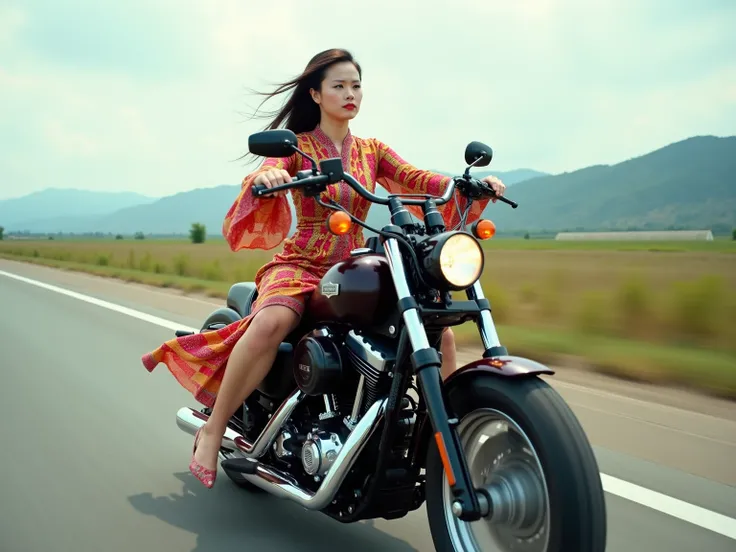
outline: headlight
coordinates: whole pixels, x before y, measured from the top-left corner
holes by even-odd
[[[431,248],[424,260],[424,266],[436,282],[456,290],[461,290],[470,287],[481,275],[484,264],[483,252],[479,243],[475,238],[465,232],[452,232],[430,237],[427,243]]]

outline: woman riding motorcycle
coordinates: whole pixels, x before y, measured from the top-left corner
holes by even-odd
[[[209,489],[216,480],[218,453],[228,420],[266,376],[275,358],[279,344],[297,327],[309,296],[328,269],[349,256],[351,250],[364,244],[362,229],[355,224],[346,235],[337,236],[330,233],[324,224],[330,212],[295,188],[291,192],[297,217],[296,234],[285,240],[291,224],[291,213],[284,191],[261,199],[251,195],[251,186],[260,184],[271,187],[286,183],[300,170],[309,168],[308,162],[296,154],[288,158],[269,158],[255,171],[243,180],[240,194],[225,216],[223,233],[231,249],[273,249],[283,242],[283,251],[259,270],[255,278],[258,294],[250,315],[222,329],[172,339],[141,358],[149,373],[160,363],[164,363],[178,382],[212,412],[206,424],[196,435],[189,470]],[[293,90],[288,101],[267,128],[277,128],[282,124],[297,134],[300,149],[317,161],[327,158],[340,157],[346,170],[372,193],[378,183],[390,193],[417,193],[442,195],[451,177],[415,168],[400,157],[390,147],[376,139],[363,139],[352,135],[348,124],[359,112],[363,95],[361,86],[362,70],[349,51],[331,48],[314,56],[302,74],[277,88],[269,97]],[[324,192],[361,220],[365,219],[371,204],[342,181]],[[441,344],[444,378],[455,369],[455,346],[452,330],[445,330]],[[439,207],[448,228],[458,224],[460,217],[454,201]],[[473,202],[467,222],[478,220],[488,199]],[[484,179],[500,197],[506,188],[499,179],[489,176]],[[412,206],[408,210],[421,218],[421,211]],[[461,211],[466,207],[465,198],[458,197]]]

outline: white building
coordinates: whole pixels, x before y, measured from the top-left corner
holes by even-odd
[[[559,232],[554,239],[562,241],[588,241],[593,240],[622,241],[634,240],[645,241],[713,241],[713,235],[711,230],[684,230],[680,231],[624,231],[602,232]]]

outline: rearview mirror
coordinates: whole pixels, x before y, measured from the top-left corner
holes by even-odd
[[[249,150],[252,154],[260,156],[281,158],[288,157],[296,151],[298,141],[295,133],[287,129],[274,129],[255,133],[249,136],[248,143]]]
[[[474,141],[467,145],[465,152],[465,160],[468,165],[472,165],[474,167],[483,167],[489,165],[493,156],[493,152],[490,147],[480,142]]]

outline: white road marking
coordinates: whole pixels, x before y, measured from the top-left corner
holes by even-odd
[[[180,330],[196,332],[198,329],[194,328],[152,315],[133,309],[79,293],[56,286],[3,271],[0,271],[0,275],[4,276],[54,292],[64,295],[119,313],[156,325],[166,328],[173,331]]]
[[[736,540],[736,519],[723,515],[632,483],[601,473],[601,478],[604,490],[615,495],[662,512],[671,516]]]
[[[606,474],[600,473],[604,491],[639,504],[727,537],[736,540],[736,519],[709,510]],[[116,304],[59,287],[3,271],[0,271],[0,275],[70,297],[174,331],[179,330],[196,332],[200,330],[159,317]]]

